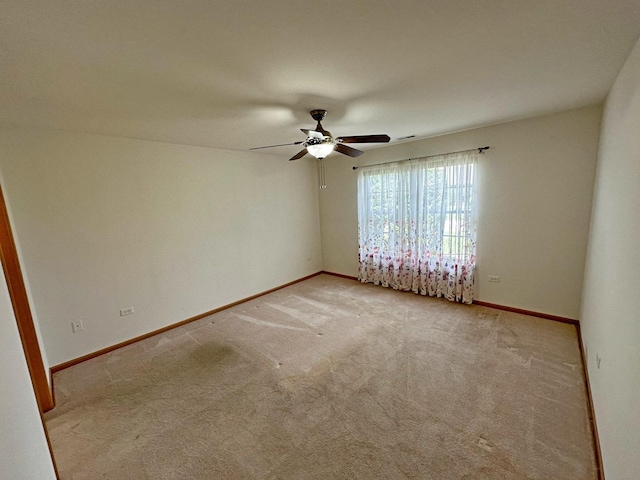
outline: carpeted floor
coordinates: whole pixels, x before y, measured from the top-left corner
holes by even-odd
[[[61,479],[476,479],[540,479],[585,480],[597,478],[585,387],[575,326],[476,306],[465,306],[321,274],[308,280],[56,373],[55,379],[57,407],[45,416]]]

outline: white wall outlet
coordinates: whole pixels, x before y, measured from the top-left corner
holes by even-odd
[[[122,316],[129,315],[134,313],[134,307],[132,306],[128,307],[127,307],[120,310],[120,316]]]
[[[488,281],[491,282],[498,283],[500,282],[500,278],[499,276],[489,275],[488,277]]]
[[[82,321],[73,321],[72,323],[71,321],[72,331],[73,333],[77,333],[84,330],[83,324]]]

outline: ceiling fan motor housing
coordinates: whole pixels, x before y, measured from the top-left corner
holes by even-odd
[[[317,110],[312,110],[310,113],[311,117],[318,122],[322,121],[326,116],[327,115],[327,111],[322,109],[315,109]]]
[[[331,132],[327,131],[322,127],[321,122],[327,115],[327,111],[323,109],[316,109],[318,110],[313,110],[309,113],[313,119],[317,121],[317,125],[315,131],[320,133],[327,137],[332,137]]]

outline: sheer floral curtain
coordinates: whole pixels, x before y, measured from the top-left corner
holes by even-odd
[[[478,154],[465,152],[359,168],[358,187],[359,254],[359,281],[430,296],[444,297],[452,301],[472,304],[475,262],[476,202],[476,178]]]

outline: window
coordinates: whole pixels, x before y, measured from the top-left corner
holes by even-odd
[[[361,168],[358,180],[358,196],[360,280],[426,295],[443,296],[453,300],[471,303],[473,292],[473,273],[475,261],[475,217],[477,153],[460,153]]]

